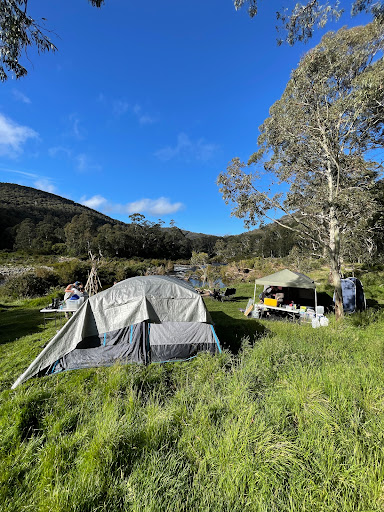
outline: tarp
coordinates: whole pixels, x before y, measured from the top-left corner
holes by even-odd
[[[316,287],[315,283],[312,279],[305,275],[300,273],[293,272],[287,269],[283,270],[275,273],[255,280],[255,285],[262,285],[279,286],[289,288],[315,289]]]
[[[12,386],[13,387],[38,374],[53,365],[59,370],[111,364],[117,359],[122,359],[127,362],[146,362],[150,333],[148,325],[163,324],[164,328],[155,330],[152,334],[153,343],[158,345],[157,352],[172,353],[176,359],[178,353],[194,355],[200,346],[202,350],[208,349],[213,352],[220,348],[214,333],[207,324],[212,324],[212,320],[201,297],[189,283],[168,276],[145,276],[131,278],[121,282],[108,289],[89,298],[69,320]],[[167,329],[172,333],[173,345],[179,343],[180,349],[171,351],[157,340],[161,334],[164,338]],[[189,330],[189,335],[185,334],[181,342],[178,332]],[[194,347],[185,347],[186,343]]]

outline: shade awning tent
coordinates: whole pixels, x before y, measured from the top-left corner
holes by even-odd
[[[211,318],[202,298],[191,285],[176,278],[164,276],[142,276],[124,280],[110,288],[89,298],[69,320],[12,386],[13,388],[30,378],[66,370],[111,365],[118,361],[123,364],[173,361],[189,359],[201,351],[220,352],[221,348],[213,327]]]
[[[293,288],[310,289],[314,290],[315,311],[317,306],[317,300],[316,283],[309,277],[303,274],[296,272],[290,271],[289,269],[285,269],[275,273],[255,280],[254,303],[256,299],[256,285],[271,286],[280,286],[284,288]]]
[[[312,279],[305,275],[300,273],[293,272],[287,269],[283,270],[275,273],[255,280],[255,284],[288,287],[297,288],[316,289],[316,284]]]

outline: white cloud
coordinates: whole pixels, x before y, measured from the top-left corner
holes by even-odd
[[[71,125],[70,131],[70,135],[74,137],[79,140],[80,140],[84,139],[87,134],[87,132],[85,128],[81,125],[81,121],[77,114],[74,113],[69,116],[69,121]]]
[[[22,171],[6,168],[1,167],[0,170],[0,171],[8,173],[13,173],[18,174],[25,177],[29,178],[33,178],[35,179],[40,177],[37,174],[28,172]]]
[[[157,199],[149,199],[145,198],[140,200],[125,204],[114,203],[109,201],[101,195],[96,195],[88,199],[84,197],[80,200],[81,204],[108,214],[116,213],[129,215],[133,213],[149,214],[154,216],[172,214],[182,209],[184,206],[182,202],[171,203],[169,199],[164,197],[161,197]]]
[[[10,119],[1,114],[0,115],[0,155],[6,155],[13,156],[18,153],[22,152],[22,146],[26,143],[28,139],[34,139],[38,138],[38,133],[31,128],[25,126],[19,125]]]
[[[13,88],[12,93],[14,97],[17,101],[20,101],[26,104],[31,104],[31,102],[30,98],[20,91],[16,90],[18,89],[14,89]]]
[[[49,179],[39,179],[34,182],[34,187],[41,190],[52,193],[57,193],[57,189],[52,183]]]
[[[72,154],[71,150],[63,146],[54,146],[56,147],[49,148],[48,152],[51,157],[55,157],[57,156],[64,155],[68,157],[70,157]]]
[[[209,160],[219,148],[217,145],[210,143],[206,143],[203,138],[196,141],[191,140],[189,136],[184,133],[180,133],[177,138],[177,142],[175,146],[167,146],[159,150],[154,155],[161,160],[168,161],[174,158],[195,159],[193,160],[205,161]]]
[[[51,157],[55,158],[59,158],[64,156],[72,161],[75,165],[78,171],[82,171],[94,170],[99,171],[103,168],[99,164],[95,163],[94,160],[85,153],[74,154],[76,153],[68,148],[64,146],[58,146],[49,148],[48,152]]]
[[[143,116],[139,116],[138,119],[139,123],[142,125],[154,124],[156,121],[156,119],[148,115],[141,115]]]
[[[114,115],[118,117],[123,115],[128,112],[134,115],[137,119],[140,125],[146,125],[155,123],[156,119],[152,116],[147,113],[144,113],[141,105],[137,104],[132,105],[125,100],[114,100],[112,108]]]
[[[151,215],[165,215],[169,214],[174,213],[182,209],[183,205],[181,202],[171,203],[168,198],[162,197],[156,199],[143,199],[127,204],[126,207],[129,214],[136,213],[147,213]]]
[[[138,120],[140,125],[152,124],[156,122],[155,118],[149,115],[142,112],[142,108],[139,104],[135,104],[132,109]]]
[[[80,200],[81,204],[93,209],[103,209],[108,203],[108,201],[103,197],[99,195],[96,195],[87,200],[87,199],[83,198]]]
[[[117,100],[113,102],[113,112],[116,116],[120,116],[124,114],[130,109],[130,105],[124,100]]]
[[[57,188],[52,182],[51,178],[34,173],[30,172],[22,171],[8,168],[0,167],[0,172],[9,173],[15,174],[23,178],[19,184],[24,185],[32,186],[35,188],[46,191],[52,193],[57,193]]]
[[[77,169],[81,171],[96,170],[98,171],[101,170],[101,166],[98,164],[94,163],[90,157],[84,153],[82,153],[75,156],[75,160],[77,167]]]

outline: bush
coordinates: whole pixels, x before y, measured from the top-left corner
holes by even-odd
[[[112,284],[115,278],[116,272],[116,265],[112,262],[108,262],[101,265],[98,269],[98,276],[103,287],[106,285]]]
[[[74,283],[72,282],[79,281],[85,283],[87,279],[88,273],[90,269],[90,264],[77,259],[71,259],[64,262],[57,263],[53,265],[58,277],[58,282],[61,286],[65,286],[69,283]]]
[[[52,268],[46,267],[38,267],[35,269],[35,273],[36,277],[43,279],[50,283],[50,286],[54,287],[59,285],[59,277],[57,273]]]
[[[63,255],[67,253],[67,247],[65,243],[57,243],[52,245],[52,253],[58,255]]]
[[[132,277],[138,276],[140,275],[144,275],[149,265],[145,262],[139,262],[131,260],[125,265],[119,268],[116,272],[116,279],[119,281]]]
[[[3,285],[1,290],[2,294],[15,299],[20,298],[31,298],[45,295],[51,290],[51,284],[49,280],[43,277],[40,277],[33,273],[26,273],[10,279]]]

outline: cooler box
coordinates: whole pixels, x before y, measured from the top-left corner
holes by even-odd
[[[277,307],[277,301],[276,299],[268,298],[264,298],[264,303],[265,305]]]

